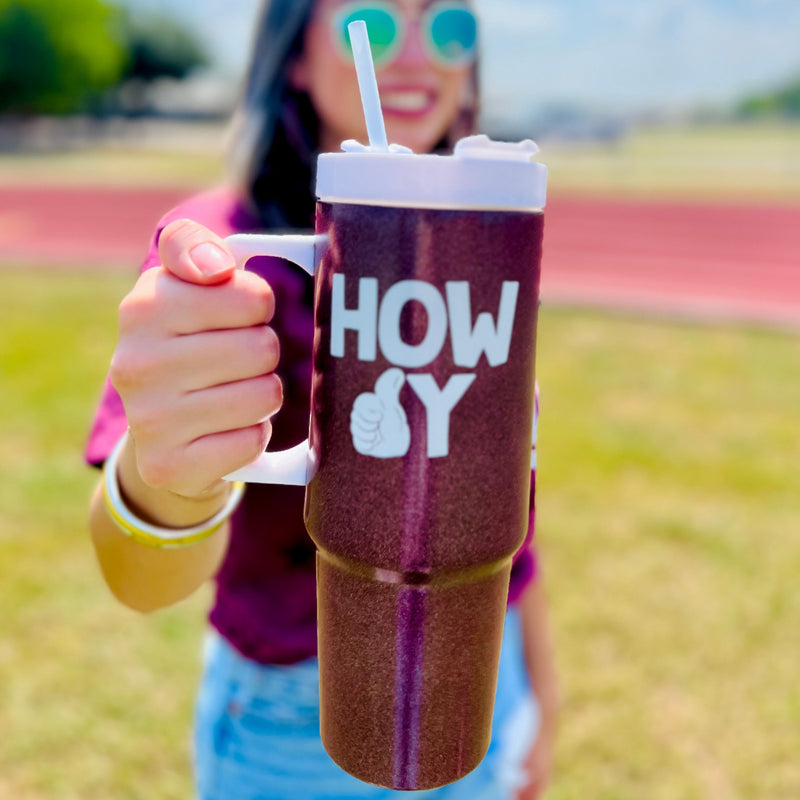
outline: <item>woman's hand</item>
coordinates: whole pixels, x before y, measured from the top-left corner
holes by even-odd
[[[551,780],[553,771],[555,746],[560,705],[560,690],[555,665],[553,644],[543,580],[540,576],[528,585],[521,598],[520,605],[524,652],[528,673],[540,712],[540,722],[536,740],[522,766],[528,782],[516,792],[515,800],[540,800]]]
[[[540,729],[535,742],[523,764],[523,769],[528,782],[517,790],[514,800],[541,800],[550,782],[553,770],[554,752],[554,732],[551,726],[545,725]]]
[[[165,227],[158,245],[163,266],[147,270],[121,304],[119,314],[119,340],[111,363],[110,380],[122,398],[135,448],[138,471],[145,485],[193,499],[219,491],[221,477],[254,460],[265,448],[271,434],[270,418],[283,402],[280,380],[274,373],[280,356],[277,336],[267,324],[274,313],[274,297],[268,284],[255,274],[235,269],[234,259],[223,240],[199,224],[182,219]]]

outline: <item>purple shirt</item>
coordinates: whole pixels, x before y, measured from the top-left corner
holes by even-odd
[[[212,625],[242,654],[261,663],[289,664],[317,654],[316,613],[315,549],[303,523],[304,487],[249,485],[242,504],[232,519],[232,533],[228,552],[216,578],[216,599],[209,616]],[[281,359],[278,373],[284,385],[284,406],[272,420],[273,434],[269,449],[282,450],[307,438],[312,364],[313,318],[313,280],[297,267],[277,259],[251,259],[247,268],[263,276],[271,284],[275,297],[276,313],[271,323],[281,342]],[[159,222],[142,269],[148,269],[160,263],[157,247],[160,233],[171,220],[191,218],[224,237],[234,233],[256,231],[257,224],[230,190],[219,189],[194,197],[170,212]],[[85,459],[96,466],[104,461],[127,428],[124,409],[117,393],[107,380],[88,442]],[[533,548],[535,471],[531,471],[531,518],[525,543],[515,557],[509,592],[509,603],[515,602],[538,570]]]

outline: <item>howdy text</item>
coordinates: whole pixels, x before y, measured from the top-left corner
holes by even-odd
[[[410,436],[406,415],[398,400],[400,391],[406,380],[427,410],[427,457],[443,457],[449,454],[449,426],[451,413],[476,378],[474,373],[453,374],[444,387],[439,387],[432,374],[406,374],[400,368],[420,368],[434,362],[444,346],[449,328],[453,359],[457,367],[474,369],[483,353],[491,367],[507,363],[520,283],[512,281],[503,281],[496,321],[488,311],[479,314],[473,325],[469,282],[463,281],[446,282],[444,295],[432,284],[418,280],[400,281],[389,288],[379,301],[378,278],[359,278],[358,306],[345,308],[345,275],[335,273],[332,286],[331,331],[331,356],[341,358],[345,355],[345,331],[350,330],[357,333],[357,356],[360,361],[376,361],[379,347],[384,358],[394,366],[379,377],[373,390],[357,396],[351,416],[351,432],[356,450],[362,454],[380,458],[401,457],[408,451]],[[427,327],[421,341],[411,345],[401,337],[401,313],[411,300],[420,303],[427,313]]]

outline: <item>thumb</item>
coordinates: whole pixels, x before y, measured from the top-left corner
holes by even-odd
[[[375,393],[380,399],[386,403],[398,404],[400,391],[405,381],[405,375],[401,369],[397,368],[390,368],[383,373],[377,380],[375,386]]]
[[[158,247],[162,265],[173,275],[189,283],[205,285],[221,283],[229,279],[235,270],[235,260],[222,238],[198,223],[185,219],[172,222],[163,229],[159,238]]]

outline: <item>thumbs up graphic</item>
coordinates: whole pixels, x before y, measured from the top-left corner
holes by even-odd
[[[410,432],[405,412],[399,402],[399,393],[405,381],[405,374],[399,368],[389,368],[377,379],[373,393],[363,393],[356,398],[352,409],[350,429],[355,449],[361,454],[379,458],[401,457],[407,453],[410,443]]]

